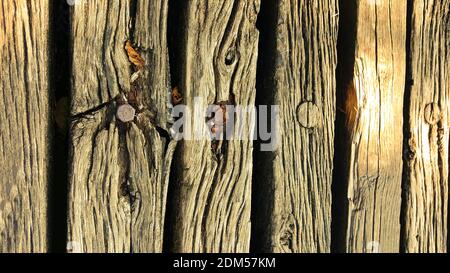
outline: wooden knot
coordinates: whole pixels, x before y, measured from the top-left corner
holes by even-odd
[[[225,65],[229,66],[233,64],[235,62],[237,53],[235,48],[233,47],[231,48],[230,48],[226,54],[225,59]]]
[[[136,111],[131,105],[127,104],[123,104],[118,107],[116,115],[119,120],[125,123],[133,121],[135,117]]]
[[[296,227],[296,221],[294,215],[290,214],[286,214],[288,215],[284,215],[282,219],[281,228],[279,232],[279,243],[284,253],[285,252],[292,252],[293,248],[293,244],[298,234]]]
[[[431,125],[436,125],[441,119],[441,111],[439,105],[436,103],[431,103],[427,105],[426,105],[424,113],[426,122]]]
[[[297,117],[298,121],[302,127],[309,129],[311,129],[319,126],[320,124],[321,118],[321,114],[319,109],[318,106],[311,102],[305,102],[301,104],[300,104],[297,110]]]

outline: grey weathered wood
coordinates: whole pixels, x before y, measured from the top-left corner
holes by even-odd
[[[450,78],[450,1],[433,0],[435,1],[414,0],[412,8],[411,43],[411,71],[412,75],[408,126],[409,130],[407,162],[406,171],[407,176],[405,197],[404,232],[403,236],[405,239],[404,246],[406,252],[447,252],[448,185],[449,114]]]
[[[68,250],[77,252],[162,252],[165,206],[170,166],[175,144],[159,132],[166,129],[169,85],[168,60],[166,37],[167,1],[153,0],[138,1],[135,15],[130,0],[94,0],[74,6],[72,20],[73,67],[71,112],[74,117],[71,129],[71,154],[70,173]],[[128,59],[125,44],[129,39],[145,61],[137,81],[131,82],[132,75],[137,69]],[[137,111],[135,121],[124,124],[115,118],[118,105],[123,102],[125,96]]]
[[[252,169],[252,140],[235,140],[219,142],[217,148],[213,148],[210,140],[186,140],[180,143],[180,149],[174,162],[177,174],[174,179],[174,189],[173,227],[172,250],[178,252],[248,252],[250,240],[250,208]],[[202,106],[194,104],[194,97],[203,97],[205,104],[234,104],[243,106],[254,105],[255,93],[256,64],[258,49],[258,32],[255,26],[259,7],[259,0],[233,0],[217,1],[198,0],[185,2],[183,33],[177,40],[180,52],[181,64],[180,91],[183,95],[185,104],[192,110],[206,111]],[[237,118],[235,122],[236,127],[249,121],[248,117]],[[204,120],[196,121],[204,124]]]
[[[275,45],[274,77],[268,77],[266,85],[274,89],[265,91],[267,97],[273,92],[275,99],[273,103],[279,106],[279,142],[274,152],[272,161],[265,165],[266,172],[273,173],[261,176],[258,180],[268,180],[262,192],[266,192],[258,202],[263,206],[267,201],[271,203],[267,211],[261,212],[259,219],[266,222],[263,227],[268,229],[263,248],[269,252],[329,252],[331,240],[331,187],[333,164],[333,146],[334,138],[336,77],[337,53],[336,47],[338,31],[338,2],[333,0],[310,1],[290,0],[288,1],[277,1],[275,13],[276,14]],[[273,56],[262,56],[269,59]]]
[[[49,22],[49,0],[28,1],[22,0],[15,1],[0,1],[0,61],[2,69],[0,78],[0,136],[0,252],[44,252],[48,250],[47,237],[47,190],[49,179],[50,113],[49,104],[49,46],[48,42]]]
[[[345,157],[349,159],[346,163],[345,170],[348,180],[348,215],[346,231],[345,248],[347,252],[398,252],[400,248],[400,215],[402,170],[403,112],[403,101],[405,82],[405,51],[407,12],[406,1],[376,0],[378,1],[357,1],[356,20],[356,32],[354,70],[352,82],[347,88],[344,108],[348,133],[348,145]]]

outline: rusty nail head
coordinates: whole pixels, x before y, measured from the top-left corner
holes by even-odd
[[[425,106],[425,119],[428,124],[432,125],[436,125],[441,119],[441,111],[439,105],[436,103],[430,103]]]
[[[125,123],[133,121],[135,117],[136,111],[131,105],[127,104],[123,104],[118,107],[116,115],[119,120]]]
[[[309,129],[315,128],[320,126],[322,116],[320,110],[317,105],[316,105],[312,102],[307,101],[300,104],[297,110],[297,117],[298,121],[302,127]]]

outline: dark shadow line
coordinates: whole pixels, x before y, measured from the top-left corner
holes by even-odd
[[[180,86],[182,75],[182,41],[185,29],[185,13],[187,1],[183,0],[169,0],[167,22],[167,36],[169,56],[169,65],[171,85],[172,88]],[[166,210],[164,225],[163,248],[163,253],[171,253],[176,251],[177,243],[176,231],[177,219],[177,209],[179,206],[179,180],[178,182],[179,172],[177,166],[180,166],[178,161],[181,155],[180,146],[183,143],[178,143],[177,147],[174,152],[170,170],[169,181],[166,204]]]
[[[339,0],[339,29],[337,49],[338,56],[338,60],[336,72],[336,82],[337,86],[336,97],[336,119],[335,123],[334,160],[332,187],[332,212],[331,235],[331,253],[342,253],[346,252],[346,243],[348,215],[348,201],[347,197],[349,156],[348,149],[350,146],[349,140],[350,136],[346,124],[346,115],[344,112],[347,93],[352,82],[353,78],[355,57],[357,24],[357,0]]]
[[[70,36],[71,27],[70,14],[70,6],[64,1],[51,1],[49,21],[50,25],[49,35],[50,55],[50,61],[49,65],[50,79],[51,113],[52,128],[51,161],[51,176],[48,188],[48,206],[47,210],[48,224],[48,238],[49,252],[56,252],[61,253],[66,251],[68,205],[67,201],[68,193],[68,138],[69,134],[68,130],[68,126],[61,126],[64,122],[68,123],[69,118],[70,92],[71,89],[70,82],[72,67],[71,63]]]
[[[265,152],[261,151],[262,140],[259,138],[254,142],[253,159],[253,165],[251,209],[251,229],[250,252],[255,253],[269,252],[271,249],[271,239],[272,227],[270,221],[273,213],[274,199],[274,183],[272,167],[274,159],[274,152]],[[260,10],[257,21],[257,28],[260,33],[257,65],[256,86],[256,97],[255,104],[258,110],[258,106],[265,105],[275,105],[275,88],[274,77],[275,73],[277,52],[276,47],[276,38],[278,10],[278,0],[261,0]],[[256,111],[258,115],[257,119],[259,122],[259,111]],[[258,127],[255,129],[258,130],[260,124],[257,121]],[[271,128],[269,123],[266,128]],[[270,124],[270,117],[268,121]]]
[[[402,195],[400,219],[401,228],[400,239],[400,253],[407,253],[406,240],[406,236],[407,236],[405,228],[407,219],[406,210],[407,212],[407,202],[409,187],[409,165],[411,152],[409,144],[409,141],[411,137],[410,124],[411,89],[413,85],[411,55],[412,20],[413,8],[413,0],[408,0],[407,7],[407,19],[406,52],[406,65],[405,84],[404,103],[403,114],[404,118],[403,129],[403,161],[402,184]]]

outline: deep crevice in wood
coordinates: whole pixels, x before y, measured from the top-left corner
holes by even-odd
[[[133,212],[133,207],[135,199],[133,188],[135,186],[131,184],[129,179],[130,175],[130,156],[129,152],[127,148],[127,139],[126,141],[127,133],[127,128],[126,124],[118,124],[119,144],[119,150],[118,163],[120,167],[119,181],[122,192],[122,196],[126,198],[130,207],[130,211]],[[130,221],[130,247],[129,252],[133,254],[133,243],[132,236],[133,228],[132,230],[133,221]]]
[[[349,145],[346,127],[346,116],[344,112],[346,99],[348,99],[351,88],[354,69],[357,16],[357,1],[353,0],[339,0],[339,29],[337,51],[338,49],[338,63],[336,73],[337,92],[336,99],[336,112],[335,135],[334,147],[335,151],[334,158],[334,164],[332,188],[332,214],[331,237],[331,252],[341,253],[346,251],[346,235],[348,207],[347,192],[348,182],[346,167],[349,159],[346,151]]]
[[[262,141],[259,139],[254,142],[253,163],[252,200],[251,223],[252,221],[250,251],[253,253],[270,252],[270,236],[273,231],[269,220],[273,205],[274,198],[272,172],[272,163],[275,156],[273,152],[262,152],[260,148]],[[275,71],[277,12],[277,0],[262,0],[257,22],[257,27],[260,33],[258,62],[257,67],[256,106],[263,105],[273,105],[275,101],[274,94],[275,89],[273,79]]]
[[[445,32],[446,36],[446,45],[447,49],[450,48],[450,9],[447,9],[448,12],[444,20],[445,23],[442,25],[447,26]],[[450,234],[449,236],[450,228],[450,203],[448,200],[447,203],[447,216],[446,214],[447,220],[447,229],[446,233],[447,237],[447,248],[446,250],[448,254],[450,250]],[[447,195],[450,196],[450,186],[447,192]],[[450,170],[450,160],[449,162],[449,166],[448,170]],[[450,53],[448,56],[450,57]],[[450,153],[450,151],[447,152]]]
[[[97,112],[101,111],[103,108],[108,107],[117,99],[113,99],[112,101],[109,101],[99,105],[86,111],[72,115],[70,117],[71,120],[77,120],[84,117],[95,114]]]
[[[121,171],[123,172],[125,176],[122,180],[122,186],[125,186],[125,193],[129,200],[131,214],[133,214],[133,209],[135,198],[133,191],[133,187],[136,186],[131,184],[128,178],[130,177],[130,153],[127,148],[127,141],[126,137],[127,131],[123,126],[119,126],[119,144],[122,148],[123,152],[123,157],[118,157],[123,160],[124,165]],[[137,0],[132,0],[130,3],[130,19],[129,34],[130,36],[129,38],[133,43],[134,39],[135,26],[137,11]],[[130,253],[133,253],[133,218],[130,222]],[[133,83],[131,88],[133,90]]]
[[[400,253],[406,253],[406,237],[405,225],[407,220],[406,217],[406,208],[407,204],[406,200],[409,187],[408,180],[408,165],[410,160],[410,156],[412,152],[410,148],[409,142],[411,135],[409,124],[410,114],[411,92],[411,88],[414,83],[412,76],[411,42],[412,30],[413,0],[408,0],[407,13],[407,24],[406,47],[406,73],[405,82],[404,105],[403,113],[404,117],[403,132],[404,132],[403,157],[404,164],[403,164],[402,187],[402,200],[400,218],[401,229],[400,240]]]
[[[131,0],[130,3],[130,17],[129,36],[129,40],[134,41],[135,26],[136,20],[136,16],[137,12],[138,4],[137,0]]]
[[[52,159],[52,176],[49,183],[48,227],[49,252],[66,252],[67,230],[67,212],[68,206],[67,202],[68,192],[68,127],[64,128],[58,127],[55,121],[58,117],[69,122],[68,109],[62,109],[60,108],[65,106],[69,107],[70,103],[70,80],[71,72],[70,27],[71,23],[70,16],[70,8],[66,1],[52,1],[50,5],[50,44],[51,50],[50,67],[49,71],[51,76],[50,88],[51,92],[52,106],[54,117],[52,117],[53,124]],[[56,115],[66,113],[67,110],[67,116],[56,117]]]
[[[169,0],[167,24],[168,24],[167,38],[168,44],[169,52],[170,74],[172,87],[177,87],[180,85],[182,56],[181,55],[181,46],[183,42],[181,39],[185,30],[185,23],[183,19],[185,16],[185,11],[187,3],[182,0]],[[179,91],[183,92],[182,90]]]
[[[182,41],[180,41],[180,37],[183,37],[184,25],[182,21],[186,6],[185,0],[169,0],[168,8],[167,25],[168,30],[167,33],[168,48],[169,54],[169,61],[170,79],[172,88],[180,86],[181,74],[180,68],[181,66],[181,54],[180,49]],[[177,164],[176,159],[176,155],[179,155],[180,144],[174,152],[174,158],[170,170],[169,183],[167,195],[165,221],[164,227],[163,252],[173,252],[174,244],[174,226],[176,219],[176,213],[175,208],[177,208],[179,200],[177,197],[176,177],[179,177],[175,165]]]

